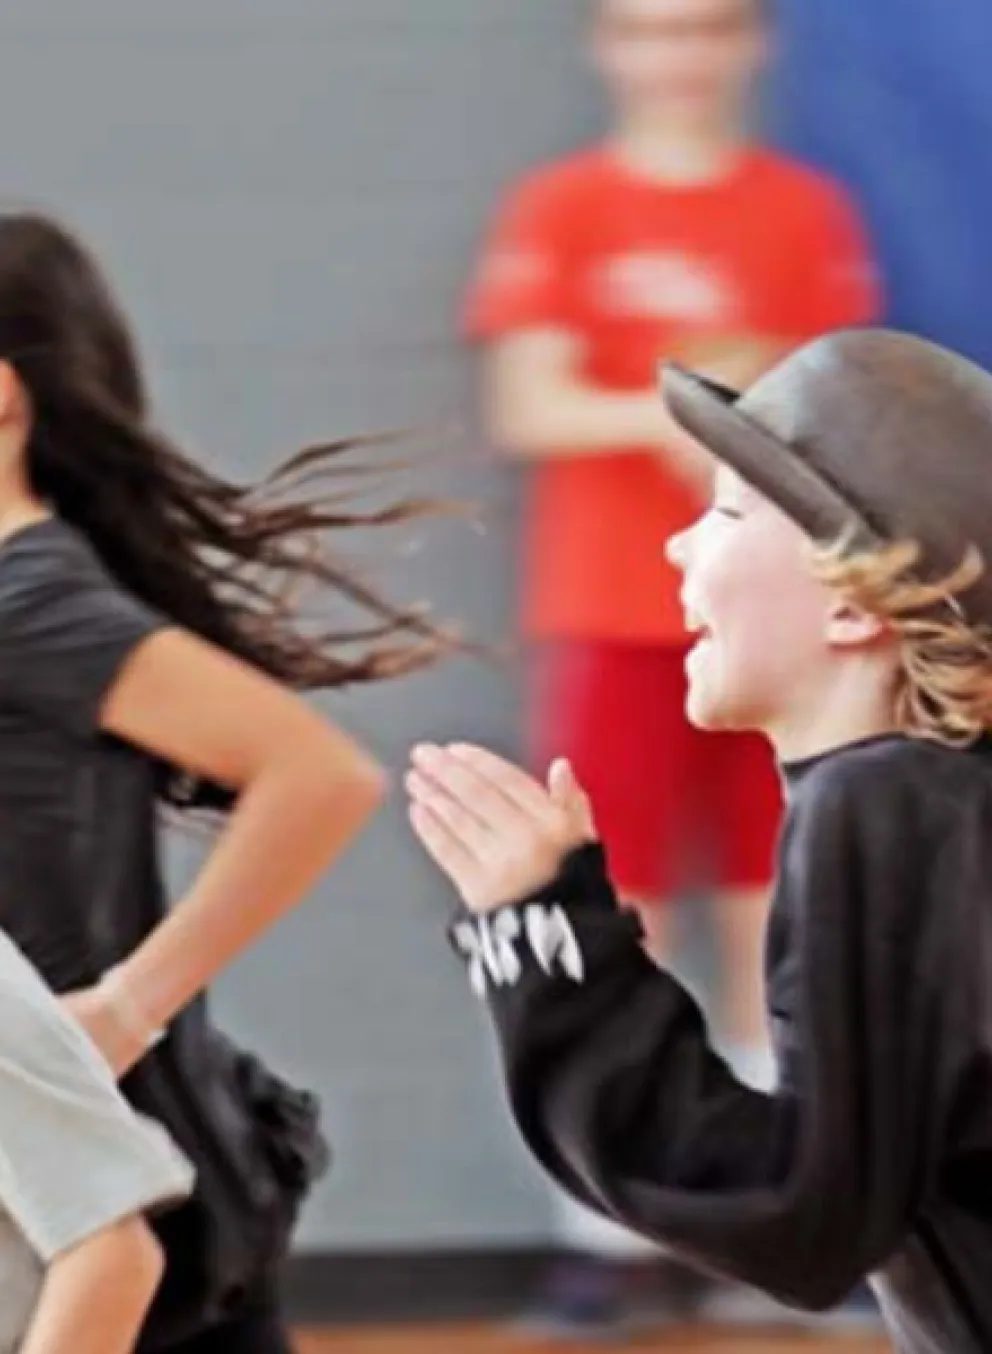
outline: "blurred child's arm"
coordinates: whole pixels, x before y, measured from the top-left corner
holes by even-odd
[[[73,1331],[61,1308],[89,1303],[92,1316],[102,1312],[103,1331],[118,1331],[123,1340],[153,1295],[160,1268],[156,1246],[139,1215],[185,1199],[192,1189],[193,1171],[161,1126],[138,1116],[124,1100],[104,1059],[19,951],[0,932],[0,1205],[46,1270],[41,1309],[33,1292],[24,1292],[23,1328],[35,1317],[28,1349],[79,1354],[90,1346],[54,1343],[66,1332],[80,1336],[84,1322]],[[113,1283],[121,1284],[121,1312],[115,1316],[109,1290]],[[129,1347],[94,1343],[93,1351]]]
[[[610,388],[587,371],[585,340],[589,317],[576,299],[585,267],[581,254],[581,207],[575,204],[573,189],[557,175],[538,172],[518,184],[495,216],[470,290],[465,317],[467,333],[484,348],[483,387],[484,417],[489,435],[510,454],[528,460],[628,454],[632,448],[656,452],[667,467],[697,489],[707,493],[712,470],[711,457],[666,413],[652,372],[645,370],[641,388]],[[736,388],[749,383],[777,358],[784,345],[755,335],[705,337],[681,350],[658,351],[657,360],[668,357]]]
[[[41,1296],[20,1354],[131,1354],[162,1275],[165,1262],[160,1248],[144,1218],[134,1215],[93,1234],[54,1259],[48,1268]]]

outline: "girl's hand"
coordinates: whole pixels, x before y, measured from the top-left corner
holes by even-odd
[[[105,980],[97,985],[66,994],[61,997],[62,1007],[82,1028],[110,1066],[116,1078],[120,1079],[139,1061],[156,1041],[157,1033],[148,1028],[131,1013],[122,1009],[121,1002],[111,983]]]

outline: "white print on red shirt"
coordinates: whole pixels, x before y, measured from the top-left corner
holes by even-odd
[[[600,308],[612,314],[625,317],[723,327],[735,323],[740,307],[736,290],[717,264],[711,261],[679,251],[657,250],[618,255],[599,265],[593,279],[595,300]]]

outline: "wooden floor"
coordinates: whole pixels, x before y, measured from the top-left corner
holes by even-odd
[[[531,1343],[499,1331],[478,1327],[377,1329],[364,1328],[330,1333],[304,1332],[299,1337],[299,1354],[569,1354],[589,1351],[590,1346]],[[801,1338],[770,1335],[742,1337],[708,1333],[696,1327],[680,1334],[674,1330],[645,1341],[614,1348],[645,1352],[655,1350],[662,1354],[709,1354],[889,1354],[890,1346],[883,1340]]]

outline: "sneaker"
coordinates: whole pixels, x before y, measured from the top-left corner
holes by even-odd
[[[701,1299],[698,1309],[699,1319],[707,1325],[744,1330],[793,1330],[797,1332],[851,1336],[858,1337],[880,1333],[883,1329],[882,1317],[868,1287],[860,1287],[843,1303],[827,1312],[813,1313],[789,1308],[763,1293],[742,1285],[722,1283],[716,1285]]]
[[[806,1315],[789,1308],[762,1292],[742,1284],[718,1282],[708,1289],[701,1298],[697,1307],[697,1318],[702,1324],[722,1329],[757,1330],[792,1330],[798,1333],[806,1330]]]
[[[527,1338],[576,1343],[622,1343],[686,1317],[686,1313],[652,1285],[650,1292],[640,1272],[644,1267],[595,1257],[577,1255],[556,1265],[550,1270],[533,1306],[513,1323],[514,1330]]]
[[[839,1306],[825,1313],[805,1315],[805,1329],[811,1332],[860,1337],[884,1332],[884,1323],[876,1301],[867,1285],[861,1285]]]

